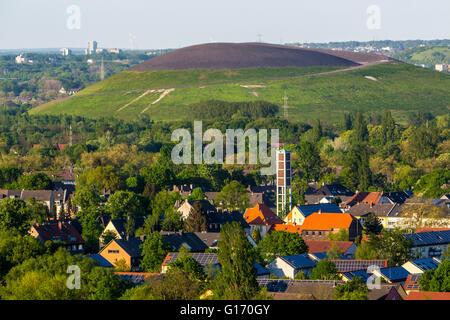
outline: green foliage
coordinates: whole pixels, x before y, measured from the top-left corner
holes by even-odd
[[[360,277],[355,277],[350,281],[344,283],[346,284],[338,284],[335,289],[334,294],[334,298],[338,300],[368,300],[369,291],[366,284]]]
[[[199,187],[196,188],[195,187],[191,194],[187,198],[187,200],[204,200],[206,196],[203,190]]]
[[[171,249],[169,245],[163,241],[163,237],[159,233],[155,231],[149,235],[141,246],[142,248],[142,256],[143,256],[140,267],[147,272],[159,272],[163,261],[167,254]]]
[[[152,287],[151,287],[147,285],[140,285],[142,286],[137,286],[126,290],[122,296],[119,300],[153,300],[155,299],[152,292]]]
[[[436,270],[430,271],[426,271],[422,276],[419,281],[420,289],[422,291],[445,292],[450,292],[450,259],[444,259]]]
[[[162,281],[158,281],[156,284],[152,285],[152,293],[155,299],[162,300],[198,300],[202,292],[203,287],[201,282],[195,279],[193,279],[191,275],[185,271],[179,268],[170,268]]]
[[[311,280],[340,280],[340,276],[338,272],[338,270],[334,262],[327,260],[329,259],[324,259],[319,261],[312,271],[310,277]]]
[[[380,234],[383,229],[383,225],[382,225],[381,221],[374,213],[370,212],[369,214],[364,217],[364,221],[363,232],[367,234],[371,233],[374,234]]]
[[[146,215],[149,204],[149,200],[144,196],[135,193],[130,191],[117,191],[109,197],[107,204],[112,219],[123,219],[129,217],[133,218],[137,218],[142,217]]]
[[[11,189],[15,189],[22,190],[20,189],[29,190],[52,190],[53,183],[51,179],[47,175],[43,173],[36,173],[34,174],[24,175],[20,175],[17,180],[17,182],[13,183],[8,187]]]
[[[236,210],[245,211],[245,209],[249,207],[249,203],[248,192],[244,185],[234,180],[227,184],[223,188],[214,200],[216,205],[222,207],[223,209],[227,209],[231,211]]]
[[[119,298],[129,287],[119,277],[108,270],[97,266],[93,260],[89,258],[80,256],[73,256],[64,249],[60,248],[57,252],[52,255],[46,255],[28,259],[21,264],[11,269],[9,273],[5,276],[5,286],[0,289],[0,294],[1,298],[7,300],[11,299],[40,300],[93,299],[99,299],[110,300]],[[69,276],[66,271],[68,267],[74,265],[80,267],[81,283],[80,289],[76,290],[69,289],[66,285]]]
[[[299,155],[292,165],[296,168],[301,172],[301,176],[308,181],[318,181],[320,177],[321,173],[321,161],[319,153],[316,146],[312,142],[302,141],[296,148],[296,154]]]
[[[334,241],[349,241],[349,233],[347,229],[341,229],[336,233],[332,232],[328,234],[328,239]]]
[[[218,257],[221,268],[214,279],[214,294],[218,299],[245,300],[252,299],[260,290],[256,278],[256,271],[254,267],[255,259],[255,254],[248,240],[245,232],[239,223],[235,222],[226,224],[222,227],[218,247],[219,248]]]
[[[189,214],[189,215],[184,222],[184,230],[187,232],[200,232],[207,231],[207,220],[206,213],[203,209],[202,204],[200,201],[196,201],[193,205]]]
[[[260,244],[259,243],[261,240],[262,239],[261,234],[259,228],[254,228],[254,229],[251,236],[253,240],[254,240],[256,244]]]
[[[170,264],[170,269],[177,268],[178,268],[184,271],[187,275],[193,279],[199,280],[203,280],[207,277],[206,276],[201,265],[194,259],[188,255],[186,256],[180,255],[177,260]]]
[[[165,215],[163,222],[162,220],[161,226],[162,230],[167,231],[178,231],[182,229],[183,228],[183,224],[182,217],[181,213],[175,210],[169,210]]]
[[[443,194],[450,193],[449,183],[450,181],[450,171],[445,169],[436,169],[432,171],[432,172],[421,177],[414,187],[414,191],[421,194],[425,198],[440,198]]]
[[[5,198],[0,203],[0,229],[7,230],[15,230],[23,235],[27,234],[31,226],[33,217],[30,209],[23,200],[17,199]]]
[[[273,231],[265,236],[263,240],[259,242],[258,247],[264,256],[265,260],[270,261],[274,259],[279,256],[283,256],[301,254],[308,252],[308,247],[304,241],[298,233],[287,232],[283,231]]]

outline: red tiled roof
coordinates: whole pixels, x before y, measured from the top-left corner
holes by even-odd
[[[359,192],[345,202],[346,205],[351,206],[355,205],[359,203],[363,203],[372,204],[372,205],[377,204],[380,200],[382,196],[382,192]]]
[[[321,240],[305,240],[305,242],[308,246],[309,250],[308,249],[308,253],[315,253],[324,252],[328,251],[333,243],[335,243],[339,249],[340,251],[344,253],[348,251],[349,249],[353,244],[353,242],[349,241],[341,241]]]
[[[415,233],[429,232],[440,231],[445,231],[450,230],[450,228],[440,228],[424,227],[420,227],[416,229]]]
[[[248,208],[244,214],[244,218],[248,224],[260,224],[267,225],[282,224],[283,222],[267,205],[259,203],[261,204],[257,204],[252,208]]]
[[[77,230],[70,222],[66,221],[51,222],[40,225],[36,224],[33,226],[37,233],[39,237],[43,242],[48,241],[58,240],[70,245],[75,244],[84,244],[85,242]]]
[[[409,294],[406,298],[406,300],[450,300],[450,292],[440,292],[420,291],[414,291],[409,293]]]

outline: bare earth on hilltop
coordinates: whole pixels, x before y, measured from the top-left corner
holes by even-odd
[[[163,70],[213,69],[232,69],[255,68],[288,67],[331,66],[346,66],[350,67],[357,66],[361,64],[368,64],[391,61],[391,59],[382,55],[341,51],[310,49],[279,45],[262,43],[211,43],[209,44],[195,45],[172,51],[144,62],[131,68],[130,70],[140,71]]]

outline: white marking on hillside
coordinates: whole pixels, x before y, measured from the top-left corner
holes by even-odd
[[[267,86],[265,85],[240,85],[241,87],[248,88],[264,88]]]
[[[373,81],[378,81],[375,77],[369,76],[364,76],[365,78]]]
[[[150,104],[144,109],[140,112],[142,113],[146,112],[151,106],[157,103],[161,100],[167,95],[171,92],[175,90],[175,88],[172,88],[168,89],[162,89],[158,91],[163,93],[154,101]]]
[[[259,96],[258,92],[254,91],[249,92],[256,97],[260,97]]]
[[[118,109],[116,112],[118,112],[122,110],[131,104],[139,100],[143,97],[149,93],[156,91],[154,90],[148,90],[141,95],[131,101]]]

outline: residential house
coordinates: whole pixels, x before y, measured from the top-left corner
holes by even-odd
[[[389,283],[404,282],[407,278],[410,273],[404,268],[401,266],[396,266],[394,267],[382,268],[377,270],[377,269],[373,270],[373,274],[378,277],[382,277],[385,281]]]
[[[372,269],[372,267],[385,268],[387,267],[387,260],[377,259],[379,260],[361,260],[339,259],[331,259],[332,262],[335,263],[339,273],[343,273],[356,271],[360,270],[367,271],[369,268]]]
[[[361,235],[362,231],[362,227],[358,220],[350,214],[344,213],[323,213],[320,211],[312,214],[306,217],[302,225],[291,225],[287,224],[281,225],[274,225],[272,230],[291,232],[297,232],[306,240],[328,240],[330,234],[338,233],[341,230],[347,230],[349,235],[349,240],[353,241],[356,237]]]
[[[122,280],[131,283],[133,286],[137,286],[145,284],[146,280],[150,278],[155,278],[161,280],[163,279],[164,275],[157,273],[135,272],[114,272],[114,274],[118,275]]]
[[[402,204],[409,198],[413,195],[412,192],[406,191],[400,192],[387,192],[389,193],[381,192],[358,192],[352,197],[345,201],[341,203],[341,207],[347,209],[359,204],[367,204],[373,206],[381,204]]]
[[[186,220],[190,214],[193,207],[194,203],[199,202],[201,203],[202,209],[202,210],[208,214],[217,212],[216,208],[208,201],[206,200],[185,200],[185,201],[181,203],[177,210],[182,216],[182,220]]]
[[[346,213],[350,214],[359,220],[362,225],[364,225],[366,219],[369,214],[372,213],[378,218],[383,226],[383,228],[390,229],[403,225],[404,218],[401,214],[400,209],[400,205],[396,203],[394,204],[388,203],[378,204],[374,205],[366,203],[359,203],[349,208]]]
[[[389,284],[382,283],[379,288],[375,287],[369,291],[368,300],[405,300],[407,296],[407,295],[402,286],[398,283]]]
[[[401,266],[405,269],[411,274],[421,274],[428,270],[436,270],[439,266],[441,262],[442,261],[436,258],[425,258],[427,259],[422,259],[412,260],[405,263]]]
[[[403,285],[404,289],[406,292],[408,294],[413,291],[420,291],[420,286],[419,281],[422,275],[421,273],[419,274],[409,274]]]
[[[250,234],[252,234],[255,229],[258,228],[262,238],[264,238],[269,231],[273,226],[278,224],[282,224],[283,222],[269,207],[264,204],[256,204],[254,207],[246,209],[243,217],[246,221],[250,227]]]
[[[275,300],[332,300],[334,297],[334,290],[336,285],[345,283],[342,281],[318,280],[311,281],[309,280],[275,279],[259,279],[258,282],[259,286],[267,289],[269,295]]]
[[[121,262],[124,262],[129,269],[133,271],[139,271],[140,262],[142,257],[142,251],[140,247],[142,241],[138,238],[132,238],[128,239],[115,239],[111,240],[107,245],[100,250],[98,254],[100,255],[110,263],[116,265]]]
[[[127,220],[125,219],[111,219],[107,224],[102,233],[102,236],[105,232],[109,231],[115,233],[116,237],[116,239],[127,239],[127,227],[126,229]],[[142,218],[137,218],[135,219],[134,220],[134,229],[136,230],[141,227],[142,227],[146,219]],[[99,240],[100,241],[100,245],[103,245],[101,236]]]
[[[42,224],[35,223],[30,229],[29,233],[43,243],[50,241],[55,241],[64,243],[67,250],[71,253],[76,254],[80,254],[84,253],[84,249],[85,241],[70,220],[55,220],[51,221],[47,221]]]
[[[316,266],[316,262],[309,257],[308,254],[297,254],[299,255],[294,255],[277,257],[266,266],[270,273],[274,275],[278,278],[287,277],[291,279],[295,278],[296,274],[303,272],[307,276],[311,275],[312,269]]]
[[[163,241],[172,247],[172,249],[178,251],[182,247],[189,250],[191,252],[203,252],[208,248],[207,244],[202,241],[197,235],[196,233],[190,232],[182,232],[184,231],[176,232],[169,232],[161,231],[160,233],[163,237]]]
[[[304,240],[308,247],[308,253],[316,255],[317,254],[321,254],[325,253],[331,249],[332,245],[336,245],[340,252],[342,252],[345,259],[354,259],[357,246],[354,242],[348,241],[342,241],[320,240]]]
[[[189,253],[189,255],[199,263],[204,269],[209,268],[209,267],[214,268],[219,266],[219,261],[218,257],[216,253]],[[181,253],[177,252],[169,252],[165,258],[162,264],[161,273],[166,273],[170,266],[169,265],[177,260]]]
[[[442,253],[449,244],[450,242],[450,230],[443,230],[445,231],[426,232],[406,234],[404,236],[412,241],[412,251],[420,258],[427,258],[440,257]]]
[[[306,191],[305,195],[305,199],[308,204],[313,204],[317,203],[325,197],[332,197],[336,202],[343,201],[347,200],[354,195],[354,193],[340,184],[324,184],[317,189],[310,189]]]
[[[316,204],[308,205],[294,206],[292,210],[289,213],[283,220],[285,223],[295,225],[302,225],[305,218],[311,214],[319,211],[329,213],[342,213],[342,210],[335,204],[323,203],[325,204]]]
[[[228,223],[236,222],[239,223],[247,234],[251,234],[250,232],[251,228],[241,213],[236,211],[230,212],[222,212],[210,213],[206,215],[207,221],[207,232],[220,232],[222,226]]]

